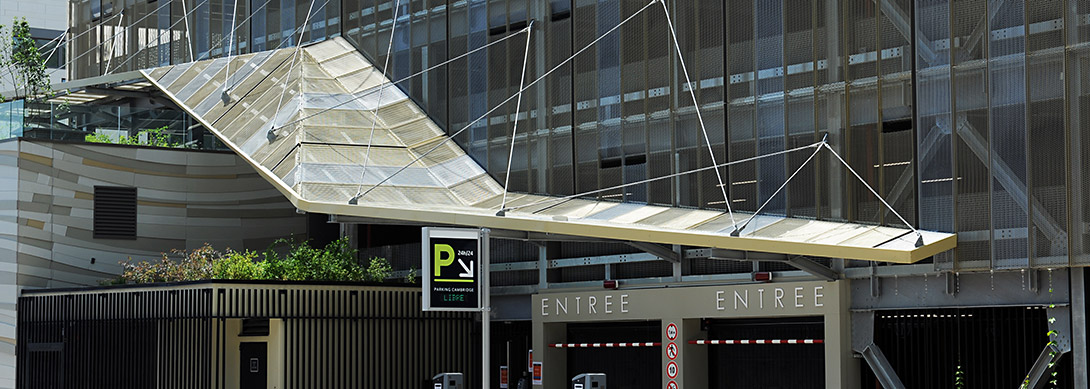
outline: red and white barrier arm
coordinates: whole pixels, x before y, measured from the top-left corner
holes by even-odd
[[[823,344],[823,339],[773,339],[769,340],[759,339],[757,340],[697,340],[689,341],[688,344],[703,345],[772,345],[795,344]]]
[[[550,344],[549,347],[558,348],[604,348],[627,347],[656,347],[661,346],[661,342],[637,342],[633,343],[562,343]]]

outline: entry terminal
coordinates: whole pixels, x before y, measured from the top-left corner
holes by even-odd
[[[572,389],[606,389],[606,374],[602,373],[585,373],[575,376],[572,380]]]
[[[432,388],[428,389],[465,389],[463,373],[441,373],[436,375],[432,379]]]

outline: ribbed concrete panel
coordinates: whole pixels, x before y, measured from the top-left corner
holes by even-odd
[[[15,377],[16,300],[21,289],[32,288],[96,285],[102,280],[114,277],[120,270],[119,261],[127,259],[157,259],[164,250],[197,248],[207,242],[219,249],[263,249],[276,239],[288,236],[306,236],[306,221],[282,195],[238,156],[228,153],[107,145],[56,143],[46,141],[13,139],[0,143],[0,377]],[[137,187],[137,238],[130,240],[93,238],[93,195],[95,185]]]
[[[498,215],[504,198],[503,185],[468,156],[415,103],[344,40],[338,37],[318,44],[236,57],[230,63],[247,72],[227,87],[224,100],[223,76],[228,60],[219,59],[144,71],[145,76],[255,167],[300,209],[313,212],[425,223],[448,224],[582,236],[823,257],[911,263],[954,248],[956,240],[952,234],[921,232],[925,245],[916,247],[917,235],[908,229],[759,215],[746,225],[749,214],[723,212],[509,193],[504,216]],[[349,203],[359,192],[366,192],[355,205]]]
[[[108,145],[55,143],[46,141],[11,139],[0,143],[0,377],[15,377],[16,359],[16,302],[21,289],[94,285],[121,272],[119,262],[126,259],[153,260],[170,249],[191,249],[209,243],[218,249],[264,249],[276,239],[290,236],[303,237],[306,233],[306,218],[296,213],[296,208],[239,156],[229,153]],[[95,185],[137,187],[137,237],[130,240],[93,238],[93,194]],[[14,382],[0,381],[0,388],[14,387]]]

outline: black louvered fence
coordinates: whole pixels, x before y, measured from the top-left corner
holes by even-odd
[[[266,342],[268,346],[268,377],[270,384],[282,380],[284,388],[420,388],[437,372],[464,372],[469,386],[479,385],[480,326],[472,314],[420,311],[420,288],[337,284],[195,282],[132,287],[111,287],[80,289],[25,291],[18,303],[17,388],[222,388],[239,386],[239,342]],[[279,323],[259,336],[245,336],[244,323],[269,320]]]

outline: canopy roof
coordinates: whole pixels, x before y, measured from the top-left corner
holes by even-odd
[[[734,237],[731,232],[751,215],[737,212],[732,215],[718,211],[507,193],[507,208],[517,207],[497,216],[505,189],[459,147],[416,104],[341,37],[297,49],[290,48],[144,70],[141,74],[244,158],[302,211],[404,221],[550,233],[576,236],[834,258],[911,263],[954,248],[957,240],[954,234],[920,231],[924,245],[917,247],[917,235],[910,229],[759,215]],[[366,192],[355,205],[348,202],[362,191]]]

